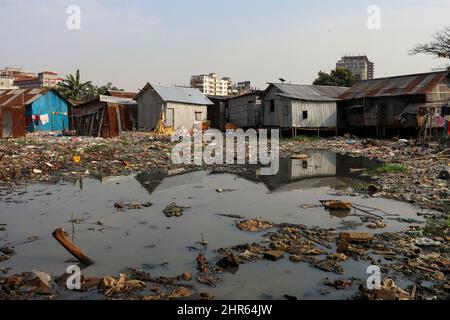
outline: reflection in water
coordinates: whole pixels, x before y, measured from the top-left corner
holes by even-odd
[[[275,176],[269,176],[261,177],[261,179],[267,186],[270,191],[287,191],[305,188],[315,188],[329,186],[335,188],[349,186],[361,182],[361,175],[365,169],[369,169],[378,165],[378,161],[365,158],[357,158],[338,154],[328,151],[312,151],[308,153],[308,158],[304,160],[298,160],[286,158],[280,160],[280,172]]]
[[[243,244],[259,242],[264,239],[264,234],[244,232],[236,227],[234,218],[225,215],[238,215],[247,218],[261,218],[275,223],[302,224],[306,226],[318,226],[325,229],[347,230],[351,228],[359,232],[375,232],[362,223],[359,217],[351,215],[342,220],[331,216],[323,207],[317,206],[302,209],[303,204],[319,204],[321,200],[330,198],[330,187],[307,188],[303,185],[326,184],[338,179],[360,179],[352,169],[368,168],[374,164],[363,159],[353,159],[325,152],[316,154],[311,153],[308,162],[284,160],[279,175],[272,177],[257,177],[254,168],[240,170],[243,178],[230,174],[212,174],[200,171],[165,178],[163,174],[143,173],[137,176],[108,178],[102,180],[84,179],[82,186],[62,182],[54,185],[28,185],[25,191],[0,197],[1,223],[7,224],[7,237],[0,240],[0,246],[7,246],[13,243],[23,243],[24,239],[37,235],[39,240],[16,246],[16,254],[0,266],[12,268],[8,275],[37,269],[53,275],[62,275],[71,263],[67,261],[71,258],[50,235],[58,226],[76,235],[75,243],[95,259],[95,263],[83,272],[88,276],[116,275],[127,268],[150,269],[152,277],[165,276],[176,276],[185,272],[196,273],[197,267],[195,259],[198,253],[186,249],[205,239],[209,242],[205,255],[213,265],[221,258],[217,253],[218,249]],[[286,258],[274,263],[263,261],[241,265],[238,270],[231,270],[220,275],[220,285],[213,288],[199,287],[200,290],[211,291],[217,299],[257,299],[263,294],[281,300],[286,293],[308,299],[322,299],[317,287],[325,277],[333,277],[307,264],[293,264]],[[417,218],[417,209],[406,203],[383,199],[344,195],[338,199],[399,214],[405,218]],[[350,259],[343,264],[347,277],[366,277],[367,261],[354,261]],[[167,218],[162,211],[172,202],[190,207],[183,216],[176,218]],[[116,202],[131,203],[153,203],[150,207],[120,211],[115,208]],[[387,227],[379,232],[394,232],[406,229],[408,225],[389,219]],[[345,291],[332,291],[327,299],[346,298],[355,293],[356,287]],[[217,193],[218,189],[234,191]],[[278,191],[268,193],[268,187]]]
[[[363,178],[362,175],[365,169],[370,169],[375,167],[380,163],[376,160],[372,160],[361,157],[352,157],[335,153],[330,151],[309,151],[307,159],[301,160],[286,158],[280,159],[280,169],[277,175],[271,176],[260,176],[253,170],[248,170],[238,171],[235,175],[250,181],[264,183],[271,192],[275,191],[280,192],[296,190],[304,188],[316,188],[325,187],[340,188],[349,187],[360,183]],[[166,177],[163,173],[145,172],[137,175],[136,178],[151,195],[159,185],[163,182]],[[196,175],[184,175],[178,177],[176,184],[185,184],[199,183],[202,180]],[[165,181],[164,190],[175,186],[166,181]],[[197,181],[192,180],[196,177]]]
[[[159,186],[166,176],[164,173],[160,172],[143,172],[136,175],[136,180],[151,194],[153,193],[155,189]]]

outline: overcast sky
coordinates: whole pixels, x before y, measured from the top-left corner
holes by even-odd
[[[125,1],[111,0],[0,0],[0,28],[1,32],[0,67],[12,66],[35,72],[49,70],[65,75],[80,69],[83,79],[102,85],[111,80],[116,86],[129,90],[136,90],[148,82],[167,84],[188,84],[191,75],[214,72],[231,78],[235,81],[251,80],[254,86],[264,88],[266,82],[272,82],[281,77],[294,83],[311,84],[319,70],[330,71],[342,54],[366,54],[376,65],[376,77],[423,72],[428,72],[444,63],[427,56],[408,56],[408,50],[415,44],[427,41],[435,31],[449,24],[450,0],[388,0],[308,1],[296,0],[132,0]],[[70,30],[65,26],[69,16],[66,12],[68,5],[78,5],[81,9],[81,30]],[[368,30],[367,25],[367,7],[375,4],[381,8],[381,30]]]

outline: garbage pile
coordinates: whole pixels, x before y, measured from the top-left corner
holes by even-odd
[[[447,231],[447,236],[430,239],[423,236],[423,227],[411,226],[407,232],[373,234],[365,232],[339,232],[334,229],[324,229],[302,225],[284,224],[275,224],[264,220],[264,226],[273,226],[269,229],[238,228],[247,232],[260,232],[263,238],[261,242],[234,246],[229,248],[221,248],[217,250],[219,255],[225,257],[233,257],[237,263],[242,264],[263,260],[275,261],[288,258],[291,263],[306,263],[314,268],[341,276],[345,276],[346,272],[343,263],[351,259],[355,261],[367,261],[367,265],[374,265],[379,266],[385,279],[382,287],[377,290],[368,290],[363,282],[359,283],[361,294],[359,298],[374,299],[444,299],[450,297],[450,262],[449,258],[450,248],[450,238]],[[358,286],[357,282],[344,278],[333,281],[326,280],[323,285],[340,290],[354,286]],[[389,278],[401,277],[413,283],[414,290],[408,292],[397,287]],[[236,224],[239,228],[240,224],[257,226],[262,224],[260,219],[249,219]]]
[[[25,138],[10,140],[0,140],[0,164],[2,168],[0,175],[0,185],[8,185],[29,182],[51,181],[63,178],[79,178],[91,176],[98,178],[109,176],[127,175],[143,169],[167,171],[171,169],[170,152],[172,145],[168,137],[144,133],[130,132],[113,139],[108,139],[88,137],[64,137],[41,134],[30,134]]]

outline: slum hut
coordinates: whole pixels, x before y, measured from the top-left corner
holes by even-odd
[[[297,135],[298,130],[317,130],[319,134],[321,130],[337,131],[337,97],[344,93],[349,88],[327,86],[305,85],[278,83],[273,83],[262,93],[261,97],[264,111],[263,122],[265,127],[275,127],[284,130],[291,130],[293,135]]]
[[[228,118],[230,123],[239,127],[244,128],[260,128],[263,124],[263,112],[261,98],[261,91],[257,91],[230,98],[228,102]]]
[[[123,98],[111,96],[100,95],[94,99],[85,103],[78,105],[73,108],[73,118],[74,128],[78,136],[90,136],[108,138],[118,137],[122,131],[132,130],[132,123],[129,116],[129,106],[135,106],[136,102],[129,98]]]
[[[2,108],[2,137],[8,137],[23,136],[23,121],[25,124],[26,132],[36,132],[40,131],[53,132],[57,132],[69,130],[69,114],[71,106],[69,102],[54,90],[47,88],[34,88],[32,89],[23,89],[5,90],[0,92],[0,104]],[[19,114],[23,113],[23,117]]]
[[[25,109],[22,102],[8,101],[9,97],[2,94],[7,90],[0,90],[0,138],[4,139],[13,138],[26,137],[26,130]]]
[[[353,87],[339,97],[345,101],[340,102],[340,120],[346,131],[359,135],[374,135],[378,137],[389,137],[395,135],[415,135],[423,124],[427,122],[425,117],[438,119],[434,115],[445,114],[445,106],[450,102],[450,71],[444,71],[419,74],[382,78],[357,82]]]
[[[225,126],[228,122],[228,102],[230,98],[229,96],[221,96],[207,95],[207,97],[214,105],[207,105],[207,119],[209,123],[210,128],[217,129],[223,131],[225,130]]]
[[[164,118],[166,127],[170,127],[175,129],[184,128],[189,130],[202,124],[207,121],[207,106],[214,104],[197,89],[191,88],[164,86],[148,83],[138,94],[135,99],[138,103],[138,119],[139,129],[151,131],[155,130],[159,121]]]
[[[128,117],[130,121],[126,121],[127,126],[126,130],[137,130],[138,126],[138,104],[134,100],[138,92],[130,92],[115,90],[108,90],[105,96],[111,96],[117,98],[123,99],[123,103],[121,104],[122,108],[122,112],[124,113],[124,117]]]

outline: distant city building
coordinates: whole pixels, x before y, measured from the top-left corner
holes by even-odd
[[[24,73],[21,69],[8,67],[0,71],[0,90],[16,89],[20,88],[18,86],[14,86],[14,81],[15,77],[26,75],[33,75],[34,77],[34,74],[26,73]]]
[[[61,82],[65,79],[60,78],[57,73],[52,72],[48,71],[40,72],[37,76],[22,76],[14,78],[14,85],[15,85],[22,89],[31,88],[40,88],[44,87],[49,88],[53,88],[57,86]]]
[[[194,76],[191,77],[191,87],[199,89],[203,94],[213,96],[236,96],[246,94],[252,92],[251,83],[250,81],[239,82],[235,84],[229,77],[218,78],[217,73],[213,73],[209,74],[206,74]]]
[[[19,68],[14,68],[8,67],[0,71],[0,87],[5,86],[10,86],[9,90],[10,89],[18,88],[22,89],[33,88],[53,88],[59,83],[65,79],[60,78],[57,73],[46,71],[37,74],[30,72],[26,72]]]
[[[26,72],[19,68],[6,67],[5,69],[1,70],[0,71],[0,76],[5,77],[17,78],[22,77],[36,77],[36,74],[31,72]]]
[[[191,79],[191,87],[199,89],[202,93],[206,95],[221,96],[227,96],[230,88],[231,82],[230,78],[218,78],[216,73],[212,73],[208,75],[207,74],[192,76]]]
[[[236,94],[237,95],[243,95],[249,93],[251,93],[253,90],[251,86],[251,82],[249,81],[245,81],[243,82],[239,82],[235,85],[232,87],[235,88]]]
[[[336,63],[336,68],[345,68],[351,71],[354,75],[358,75],[361,80],[368,80],[374,78],[374,70],[375,66],[373,62],[369,61],[368,56],[344,56]]]
[[[12,77],[6,76],[0,76],[0,90],[17,89],[20,87],[14,86],[14,80]]]

